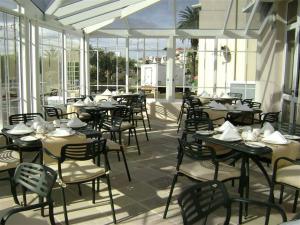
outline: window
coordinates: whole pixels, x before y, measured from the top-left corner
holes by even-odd
[[[20,83],[19,64],[18,60],[19,54],[19,46],[20,42],[19,35],[19,18],[15,16],[5,13],[0,12],[0,55],[1,59],[0,63],[1,83],[1,96],[0,103],[1,107],[0,120],[0,127],[8,123],[8,119],[9,115],[19,113],[21,110],[21,105],[20,100],[21,96]]]
[[[61,61],[62,63],[62,33],[52,30],[45,28],[39,28],[40,42],[40,50],[41,82],[41,97],[42,105],[50,105],[63,104],[63,87],[62,66]]]

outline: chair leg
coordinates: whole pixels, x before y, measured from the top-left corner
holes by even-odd
[[[110,182],[109,176],[107,173],[106,177],[107,179],[107,183],[109,194],[111,206],[113,217],[114,224],[116,224],[116,218],[115,214],[114,205],[112,194]]]
[[[26,192],[26,188],[22,186],[22,190],[23,200],[23,205],[26,206],[27,204]]]
[[[146,137],[147,141],[149,141],[147,130],[145,124],[144,119],[142,114],[142,120],[143,124]]]
[[[44,211],[44,205],[42,205],[41,208],[41,216],[44,217],[45,217],[45,211],[44,213],[45,209]],[[43,203],[44,202],[44,198],[43,197],[39,197],[39,203]]]
[[[53,210],[53,203],[50,199],[49,206],[49,217],[51,225],[55,225],[54,215]]]
[[[120,155],[118,150],[117,153],[118,160],[120,163],[121,158],[120,160]]]
[[[163,217],[164,219],[166,218],[169,206],[172,196],[175,185],[177,181],[178,176],[177,172],[174,176],[171,187],[169,195],[165,209]]]
[[[101,191],[100,190],[100,178],[98,176],[97,181],[97,192]],[[110,168],[109,169],[110,171]]]
[[[282,204],[283,198],[284,189],[284,185],[281,185],[280,188],[280,193],[279,200],[279,204]]]
[[[17,197],[16,186],[14,184],[13,180],[14,174],[14,170],[8,170],[9,175],[9,179],[11,190],[11,192],[13,196],[14,202],[18,205],[20,205],[20,203]]]
[[[95,203],[95,196],[96,198],[95,189],[95,178],[92,182],[92,201],[94,205]]]
[[[129,182],[131,181],[130,171],[129,173],[129,171],[127,162],[126,157],[124,152],[123,147],[120,148],[122,148],[121,152],[123,157],[123,162],[124,160],[125,167]]]
[[[136,132],[136,130],[137,129],[133,128],[134,133],[137,147],[138,151],[139,156],[141,154],[138,140]]]
[[[149,114],[148,116],[147,108],[145,108],[146,115],[148,124],[149,130],[152,130],[150,123]]]
[[[82,193],[80,184],[77,184],[78,188],[79,197],[80,196],[82,196]]]
[[[64,213],[65,221],[66,225],[69,225],[69,222],[67,212],[66,199],[65,195],[65,191],[63,187],[61,187],[62,194],[63,200],[63,205]]]
[[[270,188],[269,201],[270,203],[274,203],[274,184],[272,183]],[[269,219],[271,211],[271,209],[272,208],[268,207],[266,213],[265,225],[268,225],[269,223]]]
[[[129,129],[128,134],[128,145],[130,145],[131,140],[130,135],[131,137],[131,129]]]
[[[295,213],[297,208],[297,203],[299,195],[299,190],[296,190],[295,195],[294,201],[293,208],[292,212]]]

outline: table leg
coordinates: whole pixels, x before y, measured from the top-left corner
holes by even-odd
[[[253,156],[250,156],[250,157],[253,161],[258,167],[262,172],[266,179],[268,183],[269,187],[271,187],[271,180],[265,169],[262,164],[257,157]]]

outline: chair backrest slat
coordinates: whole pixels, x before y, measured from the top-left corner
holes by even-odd
[[[14,114],[9,116],[9,124],[12,125],[17,124],[21,122],[28,123],[26,122],[31,121],[35,119],[33,118],[39,117],[43,118],[43,115],[40,113],[26,113],[22,114]]]
[[[48,197],[50,194],[53,186],[56,181],[57,173],[53,170],[43,165],[36,164],[32,163],[21,163],[16,169],[14,179],[15,183],[23,186],[29,190],[43,197]]]

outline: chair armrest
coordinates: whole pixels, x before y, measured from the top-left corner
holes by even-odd
[[[77,119],[79,116],[80,115],[76,112],[72,112],[70,113],[64,113],[59,115],[60,118],[65,116],[72,115],[76,115]]]
[[[285,212],[279,205],[268,202],[264,202],[250,199],[238,198],[234,198],[230,199],[231,203],[235,202],[242,203],[247,203],[256,205],[261,206],[267,207],[268,208],[272,208],[278,211],[280,214],[282,218],[283,222],[285,222],[287,221],[287,217]]]
[[[26,206],[15,208],[10,210],[2,216],[0,224],[2,225],[2,224],[4,225],[11,216],[17,213],[25,211],[32,210],[37,208],[41,208],[43,205],[43,207],[48,205],[50,203],[46,202],[42,202],[44,203],[40,203]]]
[[[12,148],[13,150],[20,151],[20,149],[18,145],[12,144],[7,144],[9,145],[0,146],[0,149],[5,149]]]
[[[43,152],[44,152],[50,157],[53,159],[58,160],[56,161],[60,161],[61,158],[55,155],[47,149],[45,148],[43,148]]]

